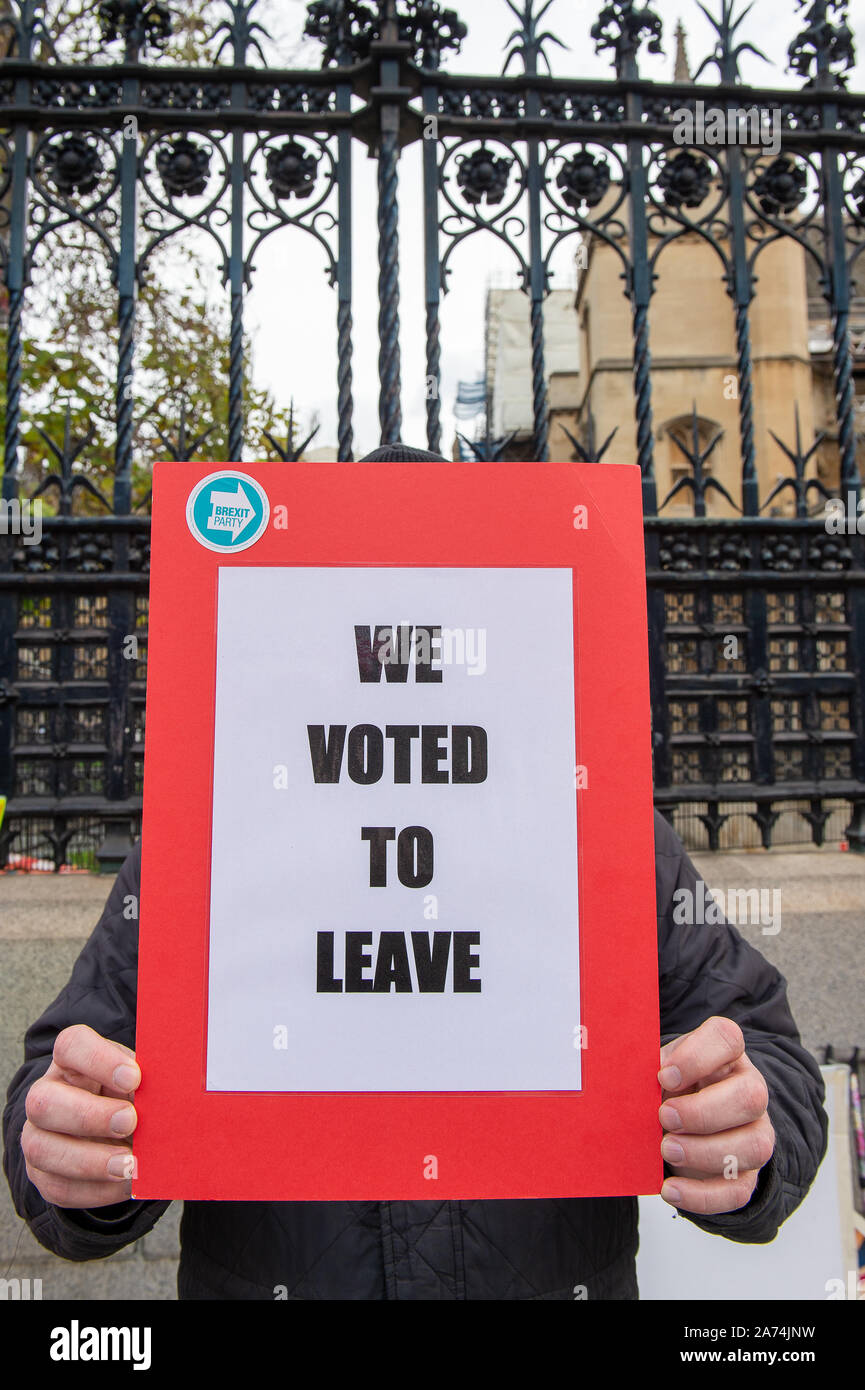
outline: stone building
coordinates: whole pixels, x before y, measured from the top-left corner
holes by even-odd
[[[699,452],[710,450],[705,466],[739,504],[741,497],[740,403],[734,306],[724,280],[724,267],[716,249],[698,232],[685,231],[660,252],[649,318],[655,467],[659,507],[677,482],[692,470],[676,438],[693,450],[695,432]],[[791,470],[781,445],[797,449],[797,421],[802,450],[807,453],[821,432],[825,435],[810,459],[807,473],[834,487],[839,475],[830,320],[815,261],[798,241],[787,236],[769,240],[756,259],[757,288],[750,310],[756,465],[761,499]],[[571,435],[594,453],[614,431],[604,462],[634,463],[637,453],[634,401],[632,316],[617,252],[600,236],[587,235],[578,248],[576,291],[555,290],[545,301],[551,460],[576,458]],[[490,434],[495,438],[516,431],[503,457],[526,456],[532,433],[529,314],[526,296],[518,289],[493,289],[488,292],[486,374]],[[854,299],[851,328],[854,350],[861,473],[865,468],[865,298]],[[663,507],[665,516],[691,514],[694,506],[687,487]],[[733,515],[736,511],[714,488],[705,496],[708,515]],[[684,36],[680,28],[675,71],[677,80],[688,80]],[[769,514],[786,515],[793,510],[789,489],[769,505]],[[650,253],[659,247],[659,237],[652,237]],[[618,197],[613,184],[606,199]],[[604,213],[604,202],[591,215]]]

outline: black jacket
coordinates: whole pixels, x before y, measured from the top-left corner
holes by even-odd
[[[324,1203],[188,1202],[182,1217],[179,1295],[186,1299],[572,1299],[581,1285],[588,1299],[636,1299],[637,1199],[598,1199]],[[819,1068],[802,1046],[787,1004],[785,979],[730,926],[679,926],[672,919],[676,888],[694,888],[697,873],[668,823],[656,814],[656,873],[661,1032],[663,1043],[718,1014],[737,1020],[744,1032],[748,1054],[767,1081],[777,1145],[748,1206],[711,1218],[688,1217],[708,1232],[751,1244],[769,1241],[809,1188],[825,1149],[827,1127]],[[84,1022],[109,1038],[134,1047],[137,964],[137,923],[123,916],[123,897],[139,892],[140,846],[135,847],[122,867],[99,922],[79,956],[67,986],[25,1036],[25,1062],[11,1083],[4,1119],[5,1167],[16,1208],[43,1246],[70,1260],[86,1260],[109,1255],[149,1231],[168,1204],[154,1201],[132,1202],[87,1213],[49,1206],[27,1178],[20,1142],[27,1088],[49,1067],[55,1035],[71,1023]]]

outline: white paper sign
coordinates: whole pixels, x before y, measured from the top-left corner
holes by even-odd
[[[572,573],[564,569],[237,568],[219,570],[209,977],[207,1088],[220,1091],[442,1091],[579,1090],[580,1039]],[[375,647],[376,629],[411,627],[411,646]],[[362,681],[358,627],[381,670]],[[387,666],[407,656],[405,679],[387,680]]]

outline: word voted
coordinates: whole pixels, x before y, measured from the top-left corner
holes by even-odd
[[[488,765],[488,743],[486,731],[478,725],[455,725],[450,728],[450,769],[441,766],[448,756],[447,742],[449,730],[447,725],[386,725],[384,731],[372,724],[358,724],[348,731],[346,725],[306,726],[315,783],[337,783],[340,779],[347,745],[346,770],[351,781],[364,785],[374,784],[382,778],[385,767],[385,738],[393,744],[391,765],[394,784],[407,784],[418,771],[422,783],[479,783],[486,780]],[[419,770],[412,750],[415,740],[419,743]]]

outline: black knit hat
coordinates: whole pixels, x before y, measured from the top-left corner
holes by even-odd
[[[383,445],[366,455],[359,461],[404,462],[437,461],[444,462],[448,461],[440,455],[411,447],[399,441],[391,444]]]

